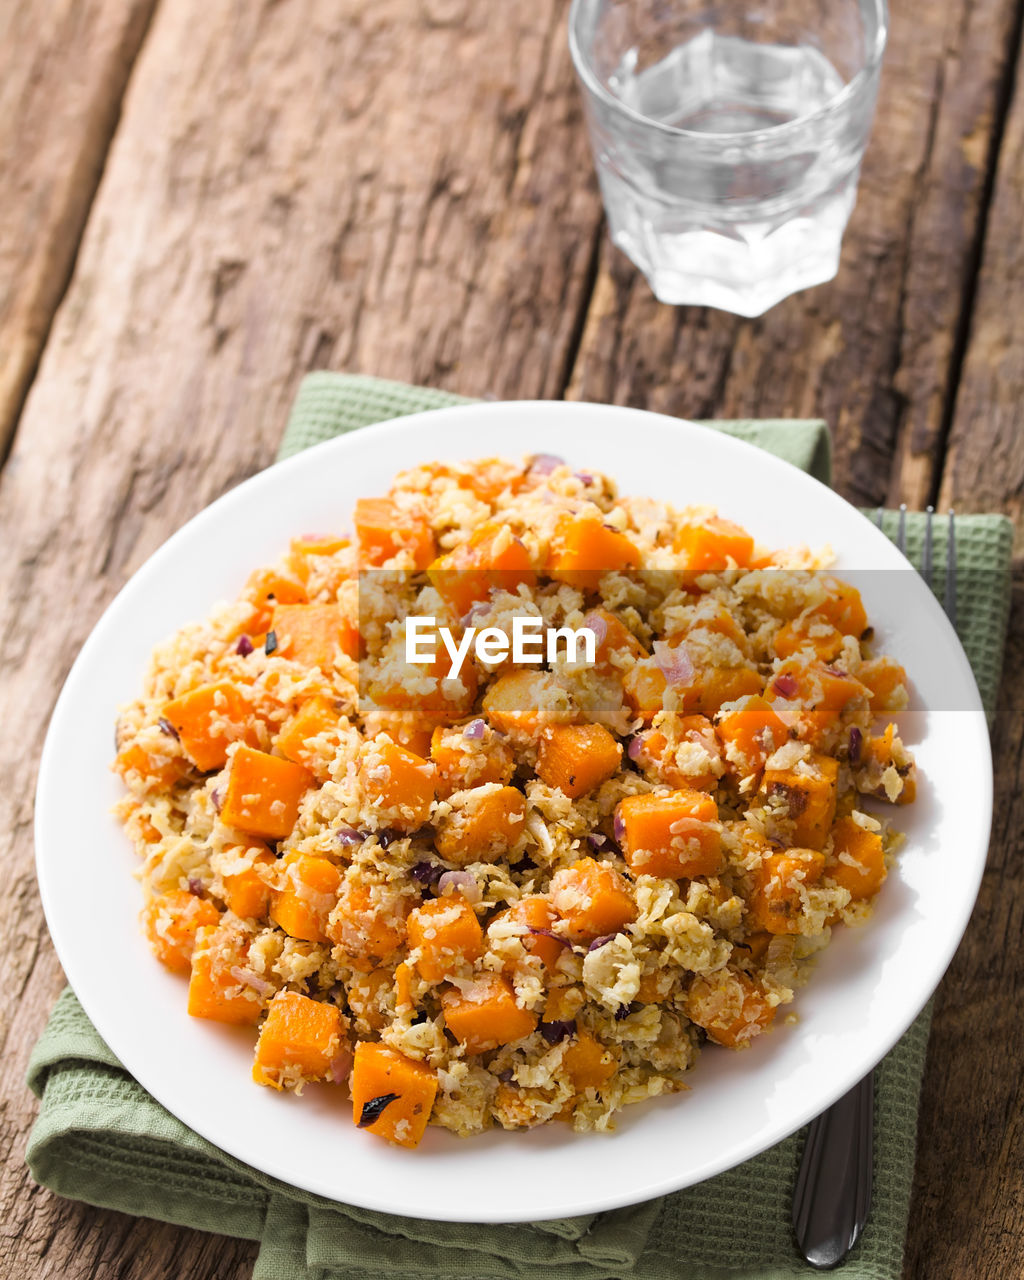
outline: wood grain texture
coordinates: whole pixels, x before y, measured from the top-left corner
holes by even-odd
[[[941,495],[942,504],[1002,510],[1014,517],[1017,527],[1017,551],[1024,549],[1024,528],[1020,519],[1024,506],[1024,245],[1020,234],[1024,204],[1024,56],[1018,60],[1016,84],[999,155],[975,305],[970,321],[969,339],[953,417]]]
[[[569,395],[630,404],[688,417],[780,416],[825,417],[834,432],[837,488],[862,505],[899,500],[921,506],[931,486],[961,307],[974,265],[983,182],[1016,8],[1015,0],[958,0],[949,6],[894,6],[877,116],[836,281],[788,299],[754,322],[707,310],[661,306],[631,264],[607,242]]]
[[[525,0],[514,6],[478,6],[458,0],[345,0],[210,4],[178,0],[159,5],[135,70],[68,291],[58,313],[0,482],[0,694],[0,849],[7,891],[0,898],[0,973],[10,998],[0,1006],[0,1135],[10,1156],[0,1177],[0,1275],[242,1277],[251,1273],[253,1248],[61,1204],[32,1184],[23,1165],[24,1141],[36,1107],[24,1086],[25,1061],[61,982],[34,886],[30,827],[35,771],[49,710],[74,656],[103,607],[138,564],[189,516],[272,458],[297,382],[308,369],[329,365],[497,395],[556,396],[565,380],[601,218],[564,37],[565,0]]]
[[[0,5],[0,179],[4,196],[0,204],[0,459],[4,455],[58,303],[66,285],[113,131],[127,79],[150,19],[155,0],[30,0]]]

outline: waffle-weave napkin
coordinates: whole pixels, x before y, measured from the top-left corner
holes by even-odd
[[[253,1280],[395,1280],[458,1276],[476,1280],[785,1280],[817,1274],[796,1255],[790,1225],[791,1195],[802,1139],[799,1134],[727,1173],[684,1191],[617,1211],[527,1225],[455,1224],[397,1217],[330,1202],[277,1182],[220,1151],[169,1114],[125,1071],[89,1022],[71,989],[64,990],[32,1055],[27,1082],[42,1101],[26,1157],[35,1179],[59,1194],[121,1211],[262,1242]],[[914,1163],[918,1104],[930,1018],[927,1009],[876,1070],[875,1197],[870,1220],[852,1254],[836,1272],[847,1280],[896,1280],[900,1276]],[[958,516],[956,543],[960,573],[960,633],[988,707],[995,702],[1009,602],[1008,574],[1012,529],[1003,516]],[[385,419],[469,401],[443,392],[365,377],[317,372],[303,381],[278,455],[283,458],[333,436]],[[827,483],[830,476],[829,435],[822,421],[752,420],[706,424],[774,452]],[[922,525],[910,516],[910,557],[919,563]],[[609,1176],[614,1176],[614,1137],[594,1140],[608,1143]],[[946,546],[940,537],[935,551],[940,572]]]

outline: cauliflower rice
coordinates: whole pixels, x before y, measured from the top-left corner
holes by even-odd
[[[350,1088],[355,1124],[398,1144],[416,1146],[428,1121],[463,1136],[563,1120],[578,1130],[609,1130],[620,1107],[679,1090],[705,1042],[741,1050],[773,1026],[834,930],[866,919],[901,836],[861,804],[868,796],[896,806],[914,800],[915,767],[890,718],[907,704],[903,669],[877,653],[858,593],[828,572],[828,553],[764,548],[712,510],[619,496],[611,479],[538,458],[420,466],[398,475],[387,497],[357,503],[354,534],[298,536],[278,564],[255,571],[239,597],[156,649],[140,698],[120,711],[115,766],[128,789],[117,810],[138,853],[144,928],[157,958],[188,977],[190,1014],[259,1028],[253,1074],[258,1083],[298,1093],[312,1080]],[[440,640],[429,663],[405,662],[406,620],[411,615],[511,634],[516,616],[593,634],[595,659],[520,665],[471,650],[456,676]]]

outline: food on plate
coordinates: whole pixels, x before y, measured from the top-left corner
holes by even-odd
[[[901,839],[889,817],[915,798],[915,767],[892,718],[907,704],[906,673],[878,648],[860,594],[808,548],[770,549],[715,510],[620,496],[611,478],[537,458],[419,466],[399,474],[387,495],[357,502],[351,530],[298,535],[274,565],[255,568],[239,596],[156,648],[141,696],[119,713],[115,767],[127,788],[117,810],[139,854],[143,930],[158,961],[187,978],[190,1015],[252,1028],[255,1082],[295,1094],[314,1081],[350,1091],[355,1126],[404,1147],[415,1147],[430,1123],[463,1135],[563,1121],[580,1130],[609,1129],[623,1106],[679,1090],[704,1043],[742,1050],[780,1021],[833,930],[865,921]]]

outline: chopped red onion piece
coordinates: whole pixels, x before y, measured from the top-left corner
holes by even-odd
[[[787,699],[791,698],[798,692],[798,685],[794,676],[789,673],[782,673],[775,678],[772,686],[775,692],[780,696]]]
[[[653,652],[656,664],[661,671],[669,685],[676,687],[685,687],[691,685],[694,674],[694,668],[685,642],[671,648],[665,641],[654,641]]]
[[[346,1082],[353,1066],[353,1053],[346,1047],[342,1047],[330,1064],[328,1070],[329,1076],[334,1083],[341,1085]]]
[[[437,891],[439,895],[443,895],[449,890],[460,893],[472,904],[476,904],[481,900],[482,892],[476,878],[471,872],[463,870],[445,871],[438,880]]]
[[[236,654],[244,657],[249,655],[254,651],[254,647],[250,638],[247,634],[243,634],[239,639],[235,650]]]
[[[613,1015],[616,1021],[624,1020],[634,1010],[635,1002],[620,1005]]]
[[[541,1022],[537,1028],[546,1042],[552,1045],[557,1044],[575,1031],[576,1025],[574,1020],[559,1020],[548,1022]]]
[[[473,740],[478,740],[482,738],[485,732],[486,725],[484,720],[477,718],[470,722],[463,730],[463,736],[468,739]]]
[[[549,475],[552,471],[565,464],[565,460],[559,456],[548,454],[536,454],[529,460],[529,471],[536,475]]]
[[[210,796],[212,805],[217,813],[221,812],[222,798],[219,788],[214,788],[212,791]]]
[[[599,832],[588,833],[587,840],[593,850],[598,850],[605,846],[608,842],[608,838],[603,834]]]
[[[195,877],[189,877],[188,882],[188,889],[189,893],[200,898],[205,897],[205,887],[202,881]]]
[[[437,882],[446,869],[441,865],[428,860],[424,860],[415,864],[410,870],[410,875],[421,884],[432,885]]]
[[[617,813],[614,818],[613,826],[614,836],[616,841],[621,842],[625,835],[625,822]]]
[[[593,940],[588,947],[588,952],[591,952],[602,947],[613,940],[618,935],[613,934],[599,937]]]
[[[335,836],[338,843],[343,847],[349,847],[358,844],[362,844],[367,837],[366,834],[359,831],[349,826],[343,826],[336,831]]]
[[[574,473],[576,478],[580,480],[585,485],[591,485],[594,481],[594,476],[590,473],[583,471]]]
[[[644,744],[642,736],[637,735],[630,740],[627,752],[629,759],[635,762],[641,759],[644,749]]]
[[[258,993],[262,998],[274,993],[274,985],[254,973],[251,969],[233,965],[229,970],[230,975],[239,983],[250,988]]]
[[[552,930],[542,927],[535,927],[529,926],[529,933],[546,937],[555,941],[565,947],[571,947],[572,944],[566,939],[553,932]]]
[[[164,717],[160,717],[158,721],[158,725],[162,733],[177,740],[179,739],[179,734],[171,722]]]
[[[862,733],[860,729],[854,726],[850,728],[849,735],[849,759],[851,764],[855,765],[859,763],[861,757],[862,739]]]
[[[508,1068],[498,1073],[498,1079],[502,1082],[507,1084],[512,1082],[514,1076],[514,1072],[512,1068]]]
[[[586,614],[584,620],[584,626],[591,630],[595,636],[596,645],[599,646],[603,644],[607,636],[607,621],[596,612],[592,611]]]

